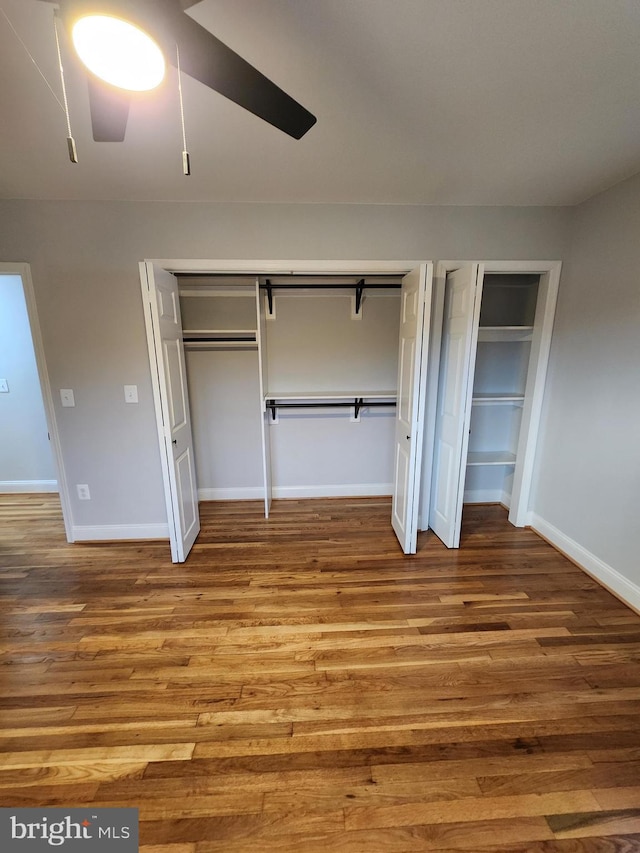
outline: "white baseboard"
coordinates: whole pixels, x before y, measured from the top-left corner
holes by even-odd
[[[264,487],[235,487],[233,488],[206,488],[198,489],[198,500],[203,501],[222,501],[245,500],[264,500]]]
[[[392,483],[383,483],[381,484],[347,484],[319,486],[272,486],[272,497],[276,499],[298,499],[322,497],[352,497],[375,496],[390,496],[392,492]],[[203,501],[264,500],[264,489],[260,487],[241,487],[239,488],[208,488],[198,489],[198,499]]]
[[[464,492],[463,501],[466,504],[483,503],[498,503],[502,505],[506,508],[510,508],[511,500],[511,495],[500,489],[482,489],[480,490],[468,490]]]
[[[169,529],[166,523],[154,524],[114,525],[100,525],[96,526],[82,525],[72,527],[73,541],[101,541],[124,540],[163,539],[169,539]]]
[[[56,480],[18,480],[14,481],[0,481],[0,494],[21,493],[59,493],[58,484]]]
[[[529,517],[529,522],[532,529],[557,548],[597,581],[637,612],[640,612],[640,587],[629,580],[612,567],[538,515],[532,512]]]
[[[353,484],[298,486],[285,487],[276,485],[272,489],[272,496],[276,499],[299,499],[321,497],[355,497],[378,496],[391,496],[393,491],[392,483],[376,483],[372,484]]]

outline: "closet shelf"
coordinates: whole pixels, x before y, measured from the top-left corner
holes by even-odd
[[[483,342],[499,342],[522,341],[531,340],[534,326],[480,326],[478,330],[478,341]]]
[[[514,466],[516,461],[516,457],[514,453],[503,451],[477,451],[475,452],[469,452],[467,456],[467,466]]]
[[[240,348],[248,346],[257,348],[256,330],[188,330],[183,332],[184,347],[191,350],[226,348]]]
[[[265,399],[265,410],[270,410],[272,419],[276,419],[277,409],[330,408],[353,408],[355,419],[359,418],[360,410],[365,407],[396,407],[396,393],[388,391],[370,393],[338,391],[340,392],[285,392],[277,394],[266,394]]]
[[[304,401],[350,400],[356,398],[364,398],[376,400],[387,400],[395,402],[397,394],[395,390],[384,389],[386,390],[363,391],[361,390],[354,391],[350,390],[344,391],[310,391],[306,390],[298,391],[267,391],[265,394],[265,400],[284,401],[293,401],[293,400]]]
[[[367,282],[364,277],[357,281],[348,283],[340,283],[336,282],[328,283],[316,282],[312,284],[306,283],[275,283],[268,278],[258,286],[267,292],[268,314],[273,316],[273,302],[274,290],[290,290],[294,289],[305,290],[310,288],[314,290],[328,289],[332,290],[341,289],[353,290],[355,295],[355,316],[360,314],[364,289],[400,289],[402,285],[396,282],[392,283],[377,283]]]
[[[508,393],[474,393],[472,400],[472,405],[522,405],[524,402],[524,394]]]
[[[202,330],[183,330],[183,337],[185,341],[204,340],[214,340],[236,338],[240,338],[246,340],[256,340],[256,329],[244,329],[240,330],[234,329],[204,329]]]

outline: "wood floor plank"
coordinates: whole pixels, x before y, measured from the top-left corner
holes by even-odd
[[[200,535],[186,564],[172,565],[167,542],[66,543],[57,496],[0,495],[3,554],[0,569],[0,794],[4,806],[138,806],[142,853],[289,853],[437,853],[640,853],[640,618],[529,530],[511,527],[501,506],[465,507],[461,550],[448,551],[432,533],[420,534],[417,555],[404,557],[391,530],[387,497],[275,501],[267,521],[258,502],[202,503]]]
[[[418,825],[400,828],[345,831],[339,833],[283,835],[278,836],[273,845],[268,844],[260,849],[285,853],[331,853],[336,850],[345,853],[436,853],[447,850],[468,853],[484,849],[483,844],[488,842],[495,853],[500,850],[522,853],[534,850],[536,841],[542,841],[545,846],[539,848],[539,853],[548,853],[554,849],[545,845],[552,842],[553,834],[544,820],[540,818],[522,818],[515,821],[481,821],[459,824]],[[255,841],[244,837],[221,842],[214,840],[198,844],[197,853],[248,853],[255,850]],[[522,848],[513,845],[522,842]]]
[[[555,813],[559,808],[573,816],[577,813],[593,813],[599,811],[600,807],[592,793],[586,790],[574,790],[569,792],[535,795],[524,794],[501,797],[488,796],[476,798],[468,797],[452,802],[425,803],[355,808],[349,807],[345,809],[345,826],[346,830],[379,827],[390,827],[416,824],[425,824],[476,821],[488,818],[497,819],[543,816]]]

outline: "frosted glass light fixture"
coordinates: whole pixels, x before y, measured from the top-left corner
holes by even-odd
[[[92,73],[113,86],[131,91],[146,91],[156,88],[165,77],[165,61],[162,53],[156,42],[142,30],[133,24],[116,17],[103,15],[86,15],[77,20],[72,26],[72,38],[74,46],[81,60]]]

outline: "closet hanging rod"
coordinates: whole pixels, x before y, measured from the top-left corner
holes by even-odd
[[[256,335],[234,336],[214,335],[216,336],[191,336],[187,334],[183,334],[183,340],[188,343],[209,342],[239,342],[252,343],[256,342]]]
[[[364,289],[401,289],[401,283],[367,283],[364,277],[357,282],[345,283],[328,283],[324,282],[314,283],[294,283],[274,284],[267,278],[264,283],[260,283],[259,288],[267,291],[269,315],[273,313],[273,290],[278,289],[344,289],[355,290],[356,300],[355,309],[355,313],[359,314]]]
[[[360,409],[364,407],[396,407],[396,401],[381,402],[365,402],[363,398],[355,398],[353,402],[298,402],[278,403],[271,399],[266,401],[266,408],[271,411],[272,419],[275,420],[278,409],[327,408],[354,408],[355,416],[358,419]]]

